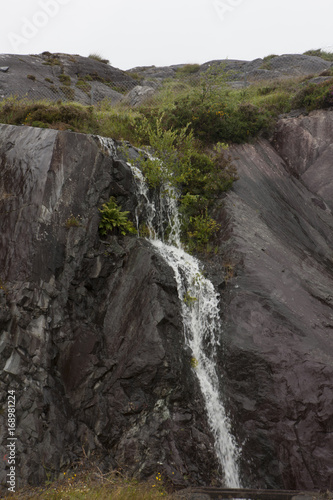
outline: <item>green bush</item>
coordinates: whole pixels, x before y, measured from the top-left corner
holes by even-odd
[[[100,54],[96,53],[91,53],[88,57],[91,59],[101,62],[105,64],[109,64],[111,62],[107,59],[104,59]]]
[[[328,108],[333,106],[333,86],[332,79],[318,84],[312,83],[307,85],[296,93],[291,102],[293,108],[300,108],[305,107],[309,111],[316,109]]]
[[[329,61],[333,61],[333,52],[328,52],[321,49],[313,49],[308,51],[307,51],[303,54],[305,55],[321,57],[323,59]]]
[[[200,65],[198,64],[185,64],[185,65],[177,69],[177,76],[185,76],[192,75],[196,73],[200,70]]]
[[[179,129],[190,123],[190,127],[195,137],[199,139],[203,142],[212,144],[219,141],[240,143],[248,140],[270,124],[270,117],[268,112],[261,108],[250,103],[240,103],[238,105],[226,96],[217,99],[208,97],[204,97],[196,92],[184,96],[175,102],[174,107],[165,113],[166,126]]]
[[[63,84],[63,85],[70,86],[71,84],[71,79],[69,75],[64,74],[60,74],[58,78]]]
[[[144,174],[150,186],[154,188],[163,186],[164,183],[169,183],[182,193],[180,204],[180,210],[182,214],[182,238],[184,243],[188,245],[189,250],[203,250],[205,246],[219,228],[218,224],[207,214],[214,198],[220,196],[222,192],[230,189],[234,181],[238,179],[237,173],[230,156],[225,152],[226,145],[219,143],[212,149],[204,148],[201,142],[195,139],[193,132],[188,125],[180,129],[166,128],[164,124],[164,113],[161,116],[150,121],[145,117],[137,126],[137,137],[150,145],[151,151],[151,156],[142,155],[137,161],[138,166]]]
[[[189,251],[197,250],[202,251],[206,250],[208,244],[211,240],[214,235],[219,231],[220,225],[212,218],[208,214],[207,208],[204,213],[191,217],[190,216],[187,233],[188,238],[186,243]]]
[[[106,235],[115,231],[123,235],[129,233],[133,234],[137,232],[132,222],[128,220],[127,216],[129,212],[125,211],[121,212],[115,200],[112,196],[107,204],[105,202],[99,210],[101,214],[101,218],[99,226],[99,230],[101,235]]]
[[[76,103],[50,102],[45,100],[35,102],[14,98],[10,98],[0,102],[0,121],[3,123],[9,123],[17,125],[23,124],[32,126],[41,123],[52,128],[61,129],[69,128],[75,131],[82,132],[96,133],[99,128],[97,117],[92,108]]]

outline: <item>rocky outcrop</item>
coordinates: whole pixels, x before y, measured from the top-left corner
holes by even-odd
[[[227,396],[239,442],[243,442],[243,472],[252,487],[283,487],[288,488],[325,489],[333,487],[332,427],[333,403],[333,251],[332,183],[333,179],[332,142],[333,112],[316,111],[307,116],[287,117],[280,121],[271,143],[265,140],[233,148],[240,179],[227,197],[219,218],[224,225],[222,245],[225,249],[224,265],[228,272],[228,282],[225,288],[221,285],[225,335],[225,356],[220,362],[228,380]]]
[[[191,353],[184,347],[180,308],[173,273],[145,239],[114,235],[102,240],[98,234],[99,206],[113,194],[122,207],[134,214],[137,203],[131,170],[116,154],[116,143],[90,136],[53,130],[0,125],[0,332],[1,407],[6,409],[8,389],[15,390],[17,405],[17,478],[22,482],[39,483],[48,476],[55,477],[85,454],[100,457],[101,468],[120,467],[145,477],[159,471],[176,486],[212,483],[218,469],[202,399],[191,363]],[[237,442],[242,446],[241,475],[243,485],[258,488],[332,489],[333,339],[332,287],[333,283],[332,150],[333,112],[328,110],[282,117],[272,138],[231,148],[240,178],[215,210],[221,224],[220,250],[204,262],[219,292],[224,327],[217,361],[223,384],[223,396]],[[1,484],[6,482],[5,462],[0,463]],[[0,414],[0,428],[7,429],[5,411]]]
[[[46,99],[53,101],[61,100],[68,101],[76,101],[86,105],[96,104],[103,100],[115,105],[121,101],[131,106],[136,106],[146,101],[161,85],[166,80],[190,78],[196,80],[210,68],[211,72],[225,73],[230,85],[236,88],[243,87],[259,80],[272,80],[321,74],[314,81],[318,83],[330,77],[330,69],[333,63],[316,56],[300,55],[295,54],[269,57],[263,59],[259,58],[252,61],[232,60],[213,60],[200,65],[191,65],[181,64],[162,67],[136,67],[125,72],[93,58],[66,54],[44,52],[38,55],[0,55],[0,99],[16,96],[33,100]]]
[[[218,468],[202,400],[191,364],[191,355],[183,347],[183,332],[176,285],[172,272],[146,241],[135,237],[112,236],[102,240],[98,234],[99,216],[98,207],[113,194],[123,208],[133,212],[136,204],[132,174],[128,166],[116,158],[116,144],[80,134],[35,128],[0,125],[0,232],[1,236],[0,255],[1,282],[0,297],[0,330],[1,408],[6,409],[8,390],[14,390],[16,398],[17,485],[40,483],[48,477],[56,477],[71,464],[75,464],[84,455],[100,457],[102,469],[116,467],[146,477],[159,471],[175,485],[204,484],[211,481]],[[1,485],[6,486],[6,461],[0,461]],[[0,413],[0,427],[7,430],[7,412]],[[1,445],[5,446],[8,435],[4,431]]]
[[[216,71],[225,73],[233,86],[242,85],[261,80],[272,80],[306,76],[323,72],[332,67],[332,62],[324,60],[320,57],[314,56],[295,54],[287,54],[279,56],[269,56],[265,59],[259,58],[251,61],[223,59],[225,60],[213,60],[205,63],[193,69],[193,73],[186,73],[186,65],[176,65],[165,67],[157,67],[153,66],[143,67],[137,67],[129,70],[129,74],[133,73],[138,76],[147,81],[146,85],[149,85],[149,81],[154,82],[161,82],[165,79],[179,78],[181,75],[195,78],[209,69],[214,73]]]
[[[132,107],[135,107],[141,104],[145,101],[149,99],[155,92],[155,89],[148,84],[148,85],[141,86],[139,85],[133,88],[126,96],[122,101]]]
[[[105,99],[114,104],[122,100],[124,94],[133,88],[137,83],[124,72],[107,64],[93,58],[57,53],[44,52],[38,55],[10,55],[4,54],[0,55],[0,66],[7,71],[0,71],[0,99],[12,96],[24,97],[32,100],[47,99],[52,101],[61,100],[67,100],[79,102],[86,105],[95,104]]]

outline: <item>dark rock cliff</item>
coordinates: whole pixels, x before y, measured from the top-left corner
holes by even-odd
[[[315,111],[308,116],[290,117],[280,120],[271,143],[265,140],[259,140],[250,145],[237,146],[234,150],[240,179],[228,194],[221,214],[225,252],[224,262],[229,274],[228,284],[222,291],[222,304],[224,315],[226,352],[222,363],[227,373],[229,404],[232,409],[239,441],[243,442],[243,471],[249,473],[249,484],[264,487],[306,488],[333,488],[333,219],[331,210],[333,197],[333,112]]]
[[[136,203],[130,167],[105,152],[98,139],[91,136],[32,128],[0,125],[0,230],[1,238],[0,255],[1,285],[0,296],[1,408],[6,409],[8,390],[15,390],[17,409],[17,484],[42,482],[47,476],[55,477],[70,464],[91,453],[99,457],[103,468],[119,467],[145,477],[160,471],[176,485],[192,483],[204,484],[211,480],[218,467],[200,393],[190,363],[190,356],[183,347],[183,333],[176,286],[172,272],[146,241],[133,237],[111,237],[103,242],[98,235],[99,216],[98,207],[113,194],[125,209],[133,211]],[[6,461],[0,461],[1,484],[6,484]],[[81,221],[79,227],[66,227],[72,215]],[[6,429],[7,414],[4,410],[0,415],[0,429]],[[6,445],[7,431],[2,436],[2,446]]]
[[[180,310],[173,273],[144,239],[114,236],[102,241],[98,235],[99,206],[113,194],[125,210],[135,211],[136,201],[132,176],[127,164],[107,154],[97,137],[66,132],[0,125],[0,330],[1,408],[6,408],[7,389],[15,389],[17,400],[18,476],[20,483],[42,481],[50,471],[54,475],[82,457],[83,453],[98,455],[104,467],[124,467],[145,477],[159,470],[176,485],[190,484],[210,484],[218,468],[200,393],[183,340]],[[333,340],[332,283],[333,279],[332,154],[333,111],[318,111],[306,116],[282,118],[270,142],[262,139],[232,148],[240,177],[217,211],[221,226],[220,254],[205,262],[220,293],[224,329],[219,364],[224,383],[224,397],[238,443],[242,444],[241,476],[244,484],[255,487],[332,488],[333,474]],[[79,227],[66,227],[71,214],[81,219]],[[6,412],[0,413],[0,428],[6,429]],[[5,483],[5,462],[0,463],[1,483]]]

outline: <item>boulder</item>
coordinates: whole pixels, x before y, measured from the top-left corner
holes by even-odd
[[[135,107],[140,105],[151,97],[155,93],[155,89],[151,86],[137,86],[132,89],[126,96],[123,102],[127,104],[132,107]]]

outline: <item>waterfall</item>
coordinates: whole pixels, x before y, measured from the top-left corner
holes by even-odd
[[[192,360],[204,399],[210,427],[214,436],[216,452],[223,469],[225,486],[234,488],[241,487],[239,476],[237,461],[239,454],[230,429],[230,424],[220,397],[220,385],[216,370],[216,348],[219,344],[219,337],[221,330],[218,295],[215,290],[213,284],[202,274],[199,261],[184,251],[180,241],[180,219],[177,207],[178,193],[171,185],[163,186],[160,191],[160,198],[153,203],[149,198],[149,190],[141,171],[129,163],[136,179],[139,203],[138,210],[144,204],[146,215],[146,225],[150,235],[149,239],[151,243],[174,271],[182,311],[185,341],[192,351],[193,355]],[[166,219],[171,228],[166,239],[164,228]],[[136,216],[137,226],[139,222],[139,214],[137,210]]]

